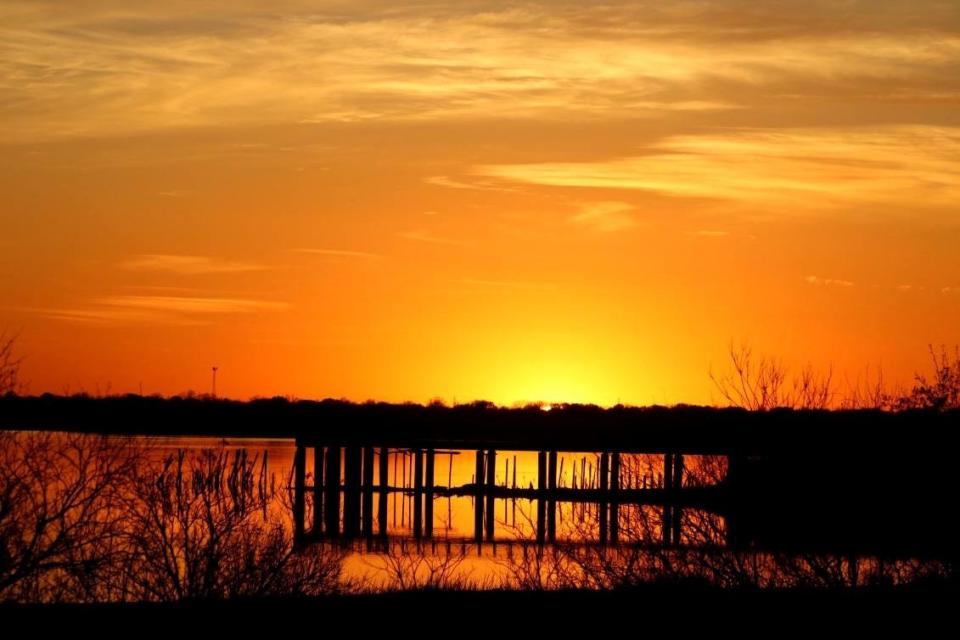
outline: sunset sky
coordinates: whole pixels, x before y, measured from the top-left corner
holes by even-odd
[[[742,1],[579,3],[232,1],[1,0],[0,12],[0,330],[17,332],[29,392],[208,392],[214,364],[221,394],[239,398],[268,395],[426,401],[587,401],[604,405],[718,401],[707,370],[723,367],[728,343],[743,341],[794,366],[834,367],[842,383],[882,368],[890,381],[906,382],[928,363],[927,344],[960,343],[960,4],[955,0],[750,2]]]

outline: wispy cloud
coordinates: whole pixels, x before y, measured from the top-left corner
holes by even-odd
[[[705,238],[724,238],[729,236],[731,234],[729,232],[720,230],[712,230],[702,229],[691,233],[694,235]]]
[[[464,278],[458,282],[462,284],[485,288],[516,290],[532,290],[553,291],[559,288],[556,283],[509,280],[492,280],[484,279]]]
[[[493,184],[489,181],[479,180],[474,177],[471,181],[459,180],[443,175],[424,177],[424,183],[432,185],[455,189],[481,190],[492,191],[504,191],[506,192],[515,191],[516,189],[500,184]]]
[[[138,4],[108,0],[96,3],[8,2],[0,9],[0,110],[6,140],[27,141],[77,135],[111,135],[176,127],[385,120],[426,120],[501,117],[552,119],[655,116],[669,113],[736,108],[750,101],[818,99],[841,81],[846,97],[876,102],[955,103],[960,99],[960,79],[954,70],[960,47],[957,15],[948,2],[920,1],[898,9],[890,4],[790,1],[767,4],[734,0],[683,3],[613,2],[586,9],[569,3],[531,2],[520,7],[476,9],[461,3],[384,7],[378,3],[337,3],[319,12],[313,2],[279,1],[268,10],[233,2]]]
[[[431,244],[458,246],[463,246],[465,243],[461,241],[449,238],[434,235],[433,233],[424,229],[411,230],[400,232],[397,235],[402,238],[409,240]]]
[[[322,248],[302,248],[293,250],[298,253],[326,256],[340,258],[356,258],[370,260],[378,260],[384,257],[379,254],[369,252],[353,250]]]
[[[232,298],[193,297],[171,296],[145,296],[128,295],[103,298],[96,302],[109,306],[193,314],[217,314],[248,313],[265,310],[281,310],[287,308],[287,304],[268,301]]]
[[[164,254],[143,254],[121,264],[125,269],[143,271],[159,271],[185,275],[240,273],[263,270],[269,268],[263,265],[249,263],[228,261],[206,256]]]
[[[288,304],[280,302],[241,298],[159,295],[122,295],[105,297],[92,300],[87,304],[75,307],[44,309],[30,309],[34,313],[49,318],[77,323],[115,325],[120,324],[150,324],[187,325],[206,324],[219,316],[281,311],[290,308]]]
[[[708,198],[760,204],[777,204],[797,208],[870,202],[894,202],[925,206],[955,205],[960,199],[960,174],[957,170],[957,150],[960,146],[960,128],[920,126],[891,126],[869,129],[800,129],[773,131],[749,130],[699,136],[674,136],[648,148],[645,155],[587,162],[560,162],[477,166],[475,173],[514,182],[553,186],[643,190],[674,196]]]
[[[633,213],[634,207],[628,203],[616,201],[602,201],[582,204],[579,212],[568,218],[571,222],[589,227],[602,232],[615,232],[635,227],[638,223]]]
[[[854,282],[846,280],[833,278],[823,278],[815,275],[805,276],[805,282],[810,285],[819,286],[834,287],[849,288],[855,286]]]

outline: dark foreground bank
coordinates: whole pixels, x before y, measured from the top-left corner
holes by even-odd
[[[705,585],[650,584],[624,591],[411,591],[376,594],[338,595],[297,599],[245,599],[217,602],[184,602],[172,604],[0,605],[0,618],[6,628],[29,628],[35,633],[48,628],[102,629],[105,635],[125,635],[134,631],[206,633],[210,630],[256,632],[272,637],[330,635],[365,637],[372,629],[393,629],[402,636],[452,636],[481,634],[497,638],[517,637],[518,630],[592,630],[598,637],[615,634],[643,635],[655,629],[672,629],[671,635],[689,636],[694,629],[714,629],[722,638],[730,634],[778,637],[803,629],[835,630],[840,622],[860,629],[895,624],[917,631],[939,629],[946,633],[955,623],[958,590],[954,581],[939,581],[900,587],[865,587],[854,589],[784,589],[780,590],[718,589]]]

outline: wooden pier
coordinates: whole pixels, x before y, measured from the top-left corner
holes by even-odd
[[[442,498],[467,497],[473,501],[474,543],[493,542],[497,539],[496,501],[507,503],[523,500],[535,503],[535,539],[540,544],[557,542],[557,513],[561,503],[596,506],[599,526],[597,544],[619,543],[621,506],[642,505],[659,507],[662,520],[662,545],[679,544],[684,508],[715,509],[722,503],[723,486],[684,488],[683,454],[675,453],[662,454],[662,484],[631,484],[623,478],[620,452],[598,452],[598,468],[588,479],[574,475],[573,486],[563,486],[557,475],[561,450],[537,451],[537,485],[526,487],[516,486],[517,462],[513,456],[513,482],[509,482],[510,457],[502,456],[503,481],[498,484],[498,450],[481,448],[472,451],[475,461],[472,483],[452,485],[452,456],[470,455],[471,451],[410,448],[393,448],[374,445],[345,447],[298,437],[294,456],[293,517],[297,541],[303,543],[321,539],[387,538],[389,528],[388,504],[391,494],[409,500],[410,508],[404,503],[400,518],[415,540],[433,540],[435,528],[435,501]],[[401,456],[402,479],[389,481],[390,456]],[[437,457],[450,457],[446,483],[437,483]],[[313,485],[308,485],[307,455],[313,459]],[[307,523],[308,501],[313,515]]]

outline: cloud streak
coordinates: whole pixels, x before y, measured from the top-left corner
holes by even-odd
[[[417,229],[400,232],[397,235],[403,239],[430,244],[454,246],[463,246],[465,243],[458,240],[434,235],[433,233],[424,229]]]
[[[854,282],[846,280],[833,278],[823,278],[815,275],[805,276],[805,282],[810,285],[817,286],[849,288],[855,286]]]
[[[353,250],[322,248],[303,248],[293,250],[297,253],[326,256],[337,258],[356,258],[368,260],[378,260],[384,257],[379,254],[369,252]]]
[[[267,11],[230,2],[141,4],[112,1],[91,4],[41,1],[4,3],[0,16],[0,108],[6,142],[27,142],[67,136],[109,136],[182,127],[317,122],[349,122],[507,117],[545,119],[651,117],[670,113],[724,110],[772,99],[799,102],[820,98],[841,83],[847,98],[884,102],[960,104],[958,15],[947,4],[930,1],[899,10],[896,3],[783,2],[772,9],[749,2],[612,3],[586,10],[566,3],[529,3],[520,7],[419,5],[406,9],[361,2],[318,9],[313,3],[277,2]]]
[[[672,196],[704,198],[762,204],[778,204],[796,208],[875,202],[896,202],[917,205],[951,206],[960,200],[960,174],[957,170],[960,145],[960,128],[920,126],[891,126],[878,128],[843,130],[810,128],[772,131],[745,130],[719,134],[673,136],[646,149],[644,155],[583,162],[557,162],[477,166],[474,173],[513,182],[549,186],[651,191]]]
[[[125,269],[139,271],[154,271],[174,273],[180,275],[195,275],[218,274],[240,273],[264,270],[267,266],[249,263],[226,261],[206,256],[163,254],[144,254],[121,264]]]
[[[582,205],[580,211],[569,218],[570,222],[580,225],[589,227],[601,232],[617,232],[635,227],[638,223],[633,214],[634,207],[628,203],[616,201],[589,202]]]
[[[280,302],[241,298],[158,295],[121,295],[94,299],[88,304],[80,307],[30,310],[39,315],[53,319],[84,324],[103,325],[150,324],[185,326],[211,323],[216,317],[282,311],[289,308],[288,304]]]

